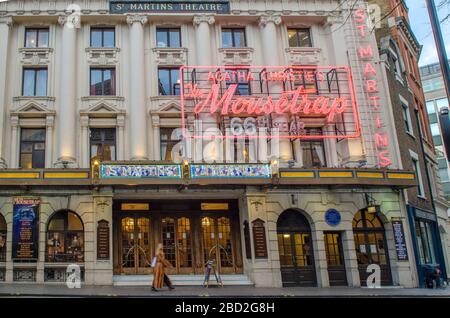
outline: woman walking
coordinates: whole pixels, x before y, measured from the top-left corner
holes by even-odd
[[[173,267],[171,263],[165,259],[165,256],[163,250],[163,246],[160,242],[157,247],[155,256],[156,260],[156,264],[154,265],[153,272],[153,278],[152,291],[158,291],[157,288],[162,288],[165,283],[171,291],[174,288],[169,278],[165,273],[165,267]]]

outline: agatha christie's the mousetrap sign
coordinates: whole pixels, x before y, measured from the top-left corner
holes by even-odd
[[[19,260],[36,260],[38,257],[38,240],[39,230],[38,226],[39,214],[39,209],[40,199],[36,199],[14,198],[13,213],[13,231],[12,258]]]
[[[185,66],[180,69],[180,85],[183,127],[184,136],[192,138],[211,138],[212,136],[220,138],[263,138],[316,139],[333,138],[337,139],[358,137],[360,133],[357,110],[351,73],[348,67],[340,66],[323,67],[319,66],[260,67],[254,66],[229,67],[219,66],[203,66],[199,67]],[[193,115],[202,122],[203,127],[207,127],[209,120],[219,122],[220,133],[209,132],[205,137],[205,130],[193,129],[184,120],[188,115]]]

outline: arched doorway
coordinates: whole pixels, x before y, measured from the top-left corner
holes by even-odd
[[[354,239],[361,284],[362,286],[366,285],[368,275],[371,274],[366,272],[368,265],[373,264],[379,264],[381,271],[381,285],[392,285],[392,280],[389,263],[388,251],[383,223],[379,217],[374,213],[369,213],[364,210],[360,210],[355,216],[352,224],[354,235]]]
[[[311,229],[309,223],[303,214],[295,210],[287,210],[280,215],[277,224],[277,233],[282,281],[284,287],[297,286],[315,286],[317,285],[313,252],[313,248],[311,236]]]
[[[49,219],[47,227],[46,262],[84,262],[84,227],[81,218],[75,213],[69,210],[62,210],[53,214],[51,218]]]
[[[6,249],[7,243],[6,245],[7,235],[7,225],[3,215],[0,214],[0,262],[5,262],[6,260]]]

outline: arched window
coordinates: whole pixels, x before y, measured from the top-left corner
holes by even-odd
[[[50,219],[47,227],[46,260],[48,262],[84,262],[84,229],[83,224],[79,216],[75,213],[67,210],[63,210],[55,213]]]
[[[0,213],[0,262],[2,262],[6,261],[6,248],[7,230],[7,225],[5,220],[3,216]]]
[[[401,76],[404,70],[400,55],[396,44],[391,40],[389,42],[389,55],[391,64],[394,69],[395,74]]]

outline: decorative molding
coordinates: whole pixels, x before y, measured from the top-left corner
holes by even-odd
[[[20,58],[20,62],[25,65],[46,65],[50,64],[50,54],[54,52],[52,48],[21,48],[20,47],[19,52],[21,54]]]
[[[293,48],[286,48],[285,51],[287,56],[287,60],[289,65],[315,65],[320,64],[321,58],[321,48],[316,48],[304,47],[306,48],[298,47]]]
[[[146,24],[148,21],[148,17],[144,15],[134,14],[136,15],[127,15],[126,20],[127,24],[128,24],[131,26],[135,23],[137,22],[142,24],[142,26]]]
[[[84,108],[80,112],[80,116],[84,116],[102,118],[108,118],[117,117],[120,115],[125,115],[126,111],[121,107],[124,100],[124,97],[111,97],[103,96],[99,97],[93,96],[87,97],[82,97],[82,101]]]
[[[201,24],[202,23],[207,23],[210,25],[214,24],[215,23],[215,19],[213,15],[210,15],[204,14],[202,15],[198,15],[194,16],[193,21],[194,26],[197,26]]]
[[[45,117],[50,115],[55,116],[54,106],[55,98],[53,97],[14,97],[13,102],[11,116],[28,117]]]
[[[265,27],[268,23],[274,23],[275,25],[279,25],[283,22],[280,15],[272,14],[269,15],[262,15],[259,20],[259,26]]]
[[[9,27],[12,27],[13,25],[13,21],[12,17],[8,16],[6,17],[0,17],[0,24],[5,24]]]
[[[187,61],[187,52],[188,52],[187,48],[153,48],[153,52],[156,54],[155,60],[158,65],[186,65]]]
[[[253,61],[253,56],[254,48],[219,48],[220,57],[221,65],[251,65]]]
[[[118,48],[86,48],[87,58],[88,63],[92,65],[102,65],[115,66],[119,61],[119,55],[120,49]]]

